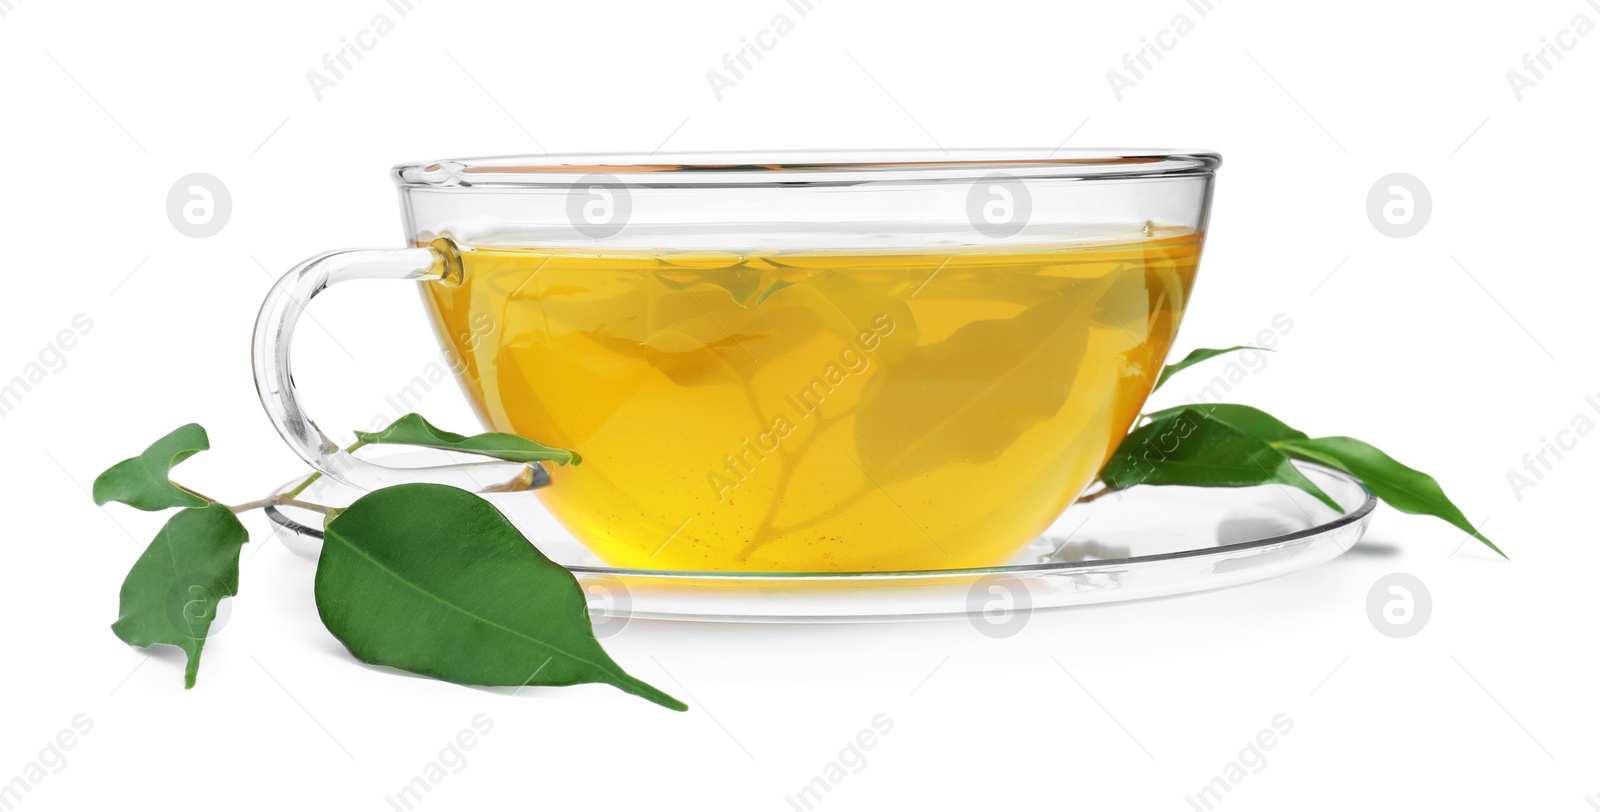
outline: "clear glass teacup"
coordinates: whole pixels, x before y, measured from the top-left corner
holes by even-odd
[[[840,572],[958,568],[997,565],[1038,535],[1086,488],[1137,416],[1170,349],[1192,291],[1219,156],[1201,152],[1021,150],[763,155],[547,156],[441,161],[395,167],[409,248],[335,251],[292,269],[264,303],[255,339],[255,372],[263,404],[285,440],[314,468],[356,489],[429,481],[479,491],[527,488],[581,541],[610,565],[653,569]],[[498,462],[400,469],[343,452],[309,418],[295,392],[288,351],[295,322],[310,299],[330,285],[358,277],[417,281],[441,345],[460,358],[458,379],[486,426],[580,452],[583,464],[550,469]]]

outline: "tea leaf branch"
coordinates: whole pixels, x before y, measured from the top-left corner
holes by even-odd
[[[316,472],[285,493],[229,507],[171,480],[173,468],[210,445],[203,427],[187,423],[96,477],[92,495],[97,504],[120,502],[147,512],[179,507],[133,566],[122,585],[114,634],[132,646],[173,645],[186,652],[185,686],[194,686],[202,651],[221,600],[238,592],[240,550],[250,537],[236,514],[271,505],[292,505],[322,512],[327,517],[324,549],[317,566],[315,598],[323,622],[357,659],[463,684],[514,686],[602,682],[678,711],[684,704],[623,671],[604,651],[593,633],[581,589],[570,572],[546,558],[490,503],[464,490],[435,485],[402,485],[375,490],[342,510],[298,498],[322,475]],[[1226,487],[1277,484],[1298,488],[1335,510],[1344,509],[1301,471],[1296,460],[1341,470],[1402,512],[1439,517],[1504,556],[1501,550],[1468,521],[1435,479],[1352,437],[1311,437],[1261,410],[1240,404],[1181,405],[1148,413],[1113,452],[1098,477],[1104,487],[1081,502],[1140,485]],[[411,413],[379,432],[358,432],[350,453],[367,444],[402,444],[471,453],[514,462],[580,464],[579,454],[506,433],[454,435]],[[1197,350],[1161,371],[1155,387],[1192,365],[1244,347]],[[968,420],[965,433],[997,442],[1014,440]],[[758,298],[758,304],[789,289],[774,287]]]
[[[185,686],[193,688],[203,648],[221,600],[238,592],[239,552],[250,537],[236,514],[270,505],[292,505],[320,511],[329,517],[316,577],[315,598],[324,624],[359,660],[465,684],[505,686],[607,683],[671,709],[685,710],[684,704],[625,672],[605,653],[592,631],[581,587],[569,571],[543,556],[492,504],[472,493],[440,485],[402,485],[375,490],[342,510],[297,499],[320,475],[315,473],[284,494],[229,507],[170,481],[171,468],[210,445],[203,427],[190,423],[159,439],[141,454],[112,466],[95,481],[93,495],[98,504],[117,501],[148,511],[180,506],[131,569],[122,586],[116,636],[133,646],[174,645],[186,653]],[[366,444],[406,444],[462,451],[515,462],[578,464],[578,454],[501,432],[467,436],[442,431],[411,413],[380,432],[362,433],[348,451]]]
[[[1343,436],[1313,438],[1261,410],[1241,404],[1218,403],[1175,407],[1148,413],[1143,424],[1131,431],[1111,456],[1098,477],[1104,487],[1079,501],[1088,501],[1138,485],[1181,485],[1211,487],[1280,484],[1300,488],[1342,514],[1343,508],[1307,478],[1294,464],[1296,460],[1324,465],[1349,474],[1381,500],[1404,513],[1435,516],[1464,531],[1501,556],[1507,556],[1466,518],[1433,477],[1403,464],[1366,442]],[[1204,360],[1250,347],[1235,347],[1224,349],[1200,349],[1161,370],[1156,387],[1178,372]]]

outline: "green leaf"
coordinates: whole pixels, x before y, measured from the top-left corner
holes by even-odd
[[[247,530],[225,505],[213,503],[205,507],[187,508],[173,515],[129,571],[121,588],[119,617],[112,627],[113,632],[128,644],[144,648],[158,644],[177,646],[186,653],[185,688],[194,687],[202,649],[221,599],[237,594],[240,550],[248,540]]]
[[[543,461],[577,465],[582,459],[576,452],[547,446],[517,435],[497,432],[484,433],[468,437],[436,428],[415,412],[400,418],[386,428],[377,432],[354,432],[359,440],[367,444],[400,444],[466,452],[509,461],[525,463]]]
[[[324,625],[360,660],[466,685],[507,686],[606,683],[669,708],[684,711],[684,704],[624,672],[604,651],[593,634],[582,590],[569,571],[545,558],[492,504],[463,490],[432,484],[407,484],[380,489],[358,499],[328,524],[315,579],[315,598]]]
[[[1175,415],[1187,409],[1196,411],[1211,419],[1221,420],[1246,433],[1270,443],[1281,440],[1306,439],[1306,434],[1285,424],[1276,418],[1256,408],[1239,404],[1218,403],[1181,406],[1150,413],[1146,416],[1153,421]]]
[[[203,507],[208,504],[205,499],[180,489],[168,479],[171,469],[195,453],[209,449],[208,435],[200,425],[192,423],[180,427],[155,442],[139,455],[119,462],[98,476],[93,484],[92,493],[95,503],[101,506],[115,500],[144,511],[157,511],[172,507]]]
[[[1445,494],[1437,481],[1433,477],[1402,464],[1368,443],[1349,437],[1335,436],[1310,439],[1289,439],[1273,442],[1275,447],[1293,456],[1331,466],[1355,477],[1383,501],[1406,513],[1435,516],[1468,533],[1502,556],[1507,557],[1495,544],[1477,530]]]
[[[1244,345],[1220,349],[1196,349],[1179,361],[1174,363],[1168,364],[1163,368],[1152,391],[1157,390],[1173,375],[1191,366],[1221,355],[1233,352],[1252,349],[1271,352],[1271,349]]]
[[[1131,432],[1101,471],[1100,477],[1110,490],[1121,490],[1138,485],[1181,485],[1211,487],[1236,487],[1278,483],[1299,488],[1342,514],[1345,510],[1296,468],[1290,458],[1264,441],[1218,419],[1210,419],[1194,407],[1184,407]]]

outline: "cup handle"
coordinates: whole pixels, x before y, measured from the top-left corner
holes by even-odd
[[[308,259],[285,274],[266,297],[256,323],[253,338],[253,371],[260,400],[275,428],[292,449],[314,469],[346,485],[368,491],[395,484],[428,483],[447,485],[478,493],[522,490],[547,485],[549,477],[541,465],[495,461],[442,466],[403,468],[360,459],[331,441],[308,415],[296,391],[290,360],[290,350],[296,322],[310,301],[329,286],[354,279],[388,279],[459,284],[463,272],[459,255],[449,241],[437,240],[428,247],[401,249],[357,249],[328,252]]]

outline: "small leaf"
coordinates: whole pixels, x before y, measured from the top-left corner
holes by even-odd
[[[753,342],[760,337],[747,335],[741,337],[709,315],[704,317],[682,320],[656,332],[639,343],[639,345],[659,353],[672,354],[685,354],[708,350],[728,352],[738,357],[747,342]]]
[[[1157,390],[1173,375],[1191,366],[1221,355],[1233,352],[1252,349],[1271,352],[1271,349],[1244,345],[1220,349],[1196,349],[1178,362],[1167,364],[1162,370],[1152,391]]]
[[[1235,487],[1278,483],[1299,488],[1342,514],[1345,510],[1296,468],[1290,458],[1264,441],[1217,419],[1209,419],[1193,407],[1184,407],[1131,432],[1099,474],[1110,490],[1121,490],[1137,485],[1180,485],[1214,487]]]
[[[1274,442],[1274,447],[1300,458],[1334,467],[1358,479],[1383,501],[1406,513],[1435,516],[1468,533],[1502,556],[1507,557],[1495,544],[1477,530],[1459,509],[1449,499],[1433,477],[1404,465],[1373,446],[1350,437],[1335,436],[1312,439],[1290,439]]]
[[[759,297],[757,306],[745,307],[724,291],[704,290],[694,296],[696,313],[667,322],[631,347],[615,341],[612,345],[622,352],[642,351],[652,365],[680,386],[732,385],[745,386],[752,367],[771,359],[782,357],[826,331],[843,342],[867,346],[877,356],[893,360],[916,343],[916,328],[908,304],[844,273],[823,270],[793,282],[775,281]]]
[[[100,506],[115,500],[144,511],[157,511],[172,507],[203,507],[209,503],[204,499],[179,488],[168,479],[171,469],[195,453],[209,449],[208,435],[200,425],[192,423],[180,427],[155,442],[139,455],[119,462],[98,476],[92,486],[93,500]]]
[[[582,589],[567,570],[546,558],[490,503],[463,490],[429,483],[382,488],[358,499],[328,524],[315,579],[315,598],[323,622],[357,659],[462,684],[494,686],[608,684],[674,710],[687,709],[681,702],[624,672],[604,651],[593,634]]]
[[[525,463],[543,461],[577,465],[582,461],[577,452],[546,446],[515,434],[495,432],[483,433],[469,437],[444,431],[433,426],[415,412],[400,418],[380,432],[355,432],[358,439],[367,444],[399,444],[467,452],[509,461]]]
[[[758,306],[762,304],[772,295],[776,292],[792,285],[796,283],[787,280],[779,279],[766,288],[756,299],[756,305]]]
[[[739,259],[713,256],[704,260],[720,264],[732,260],[734,264],[715,267],[696,267],[692,265],[663,270],[657,273],[657,279],[672,289],[687,292],[692,288],[701,285],[710,285],[721,289],[729,294],[737,304],[743,307],[759,288],[763,278],[763,270]]]
[[[1150,413],[1146,416],[1153,421],[1175,415],[1187,409],[1196,411],[1210,419],[1219,419],[1244,432],[1269,443],[1288,439],[1305,440],[1307,435],[1285,424],[1276,418],[1258,409],[1246,405],[1218,403],[1175,407]]]
[[[817,337],[824,327],[816,314],[796,307],[743,307],[724,291],[714,289],[697,292],[689,304],[693,311],[675,320],[665,322],[648,335],[629,343],[600,340],[615,352],[626,355],[639,355],[676,385],[687,387],[745,385],[746,378],[762,359],[780,358]]]
[[[834,270],[818,270],[790,285],[775,284],[763,293],[761,302],[798,308],[820,319],[824,328],[847,342],[862,341],[876,333],[874,353],[891,362],[909,352],[916,343],[918,334],[915,318],[909,305],[903,300],[850,274]]]
[[[864,384],[855,427],[855,439],[862,465],[872,476],[887,482],[901,481],[952,463],[981,464],[994,460],[1016,443],[1027,430],[1057,415],[1071,395],[1091,329],[1088,314],[1093,302],[1088,296],[1054,295],[1010,318],[970,321],[939,342],[911,347],[897,363],[887,364]]]
[[[224,505],[213,503],[206,507],[187,508],[173,515],[131,568],[121,588],[119,619],[111,626],[114,633],[126,643],[143,648],[159,644],[177,646],[186,652],[185,688],[194,687],[201,653],[221,598],[237,595],[239,554],[249,535],[236,516]]]

